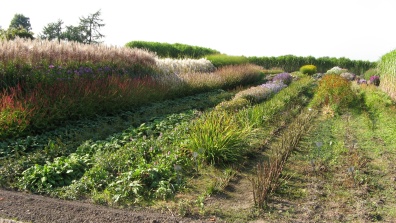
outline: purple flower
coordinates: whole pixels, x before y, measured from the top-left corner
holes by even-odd
[[[360,79],[356,82],[359,84],[367,84],[367,81],[364,79]]]
[[[50,66],[49,64],[49,68],[52,69],[55,67],[55,66],[51,64]]]
[[[266,83],[261,85],[261,87],[267,88],[272,93],[276,93],[278,92],[287,86],[288,85],[286,85],[282,82],[268,82]]]
[[[293,78],[292,77],[289,73],[283,72],[285,73],[281,73],[275,76],[273,79],[274,82],[282,82],[287,85],[289,85],[292,81]]]
[[[371,76],[370,79],[370,83],[375,84],[373,85],[379,86],[380,82],[380,80],[379,76],[375,75],[373,76]]]

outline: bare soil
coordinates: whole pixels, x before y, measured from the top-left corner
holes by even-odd
[[[209,222],[204,219],[198,219],[184,218],[160,213],[150,210],[116,209],[87,203],[61,200],[43,196],[14,191],[0,190],[0,222],[10,222],[9,219],[25,222],[46,223],[74,223],[89,222],[102,223],[115,222],[119,223],[136,222],[148,222],[153,223],[168,222],[172,223]]]

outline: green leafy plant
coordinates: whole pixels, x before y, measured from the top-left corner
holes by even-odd
[[[72,181],[82,176],[89,165],[90,158],[86,156],[79,156],[75,154],[68,157],[59,157],[55,159],[53,163],[48,163],[45,165],[39,165],[37,164],[29,168],[22,173],[22,177],[20,178],[19,187],[22,189],[28,190],[36,192],[47,192],[51,189],[62,186],[70,185]]]

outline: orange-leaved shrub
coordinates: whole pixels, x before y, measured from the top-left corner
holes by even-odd
[[[356,99],[356,95],[351,88],[351,82],[344,78],[338,75],[334,74],[330,74],[324,76],[320,81],[315,93],[315,95],[311,103],[312,106],[317,107],[323,106],[327,106],[331,107],[335,111],[339,111],[346,108],[350,106],[352,102]]]

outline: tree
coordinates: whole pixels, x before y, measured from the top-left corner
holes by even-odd
[[[17,29],[21,26],[29,32],[32,28],[31,29],[30,18],[25,16],[22,14],[15,14],[9,26],[9,29],[13,28]]]
[[[84,39],[83,42],[88,44],[95,43],[99,43],[101,42],[97,41],[105,36],[99,32],[99,29],[104,26],[103,19],[100,18],[101,13],[100,10],[92,14],[91,14],[87,17],[81,17],[79,26],[82,28],[83,34]]]
[[[60,18],[57,22],[51,23],[44,27],[41,36],[40,34],[40,38],[50,40],[57,39],[59,43],[61,39],[64,39],[64,34],[62,31],[63,27],[62,29],[63,22]]]
[[[66,26],[66,31],[63,32],[61,36],[61,40],[62,39],[69,41],[74,41],[78,42],[83,43],[85,39],[83,35],[82,28],[79,26]]]
[[[13,27],[6,30],[0,30],[0,39],[13,40],[18,37],[21,38],[25,38],[34,39],[33,34],[34,36],[33,32],[27,30],[21,26],[17,27],[19,28],[13,28]]]

